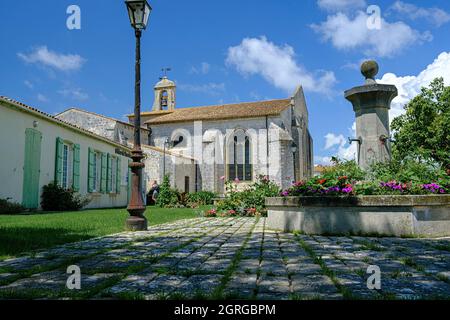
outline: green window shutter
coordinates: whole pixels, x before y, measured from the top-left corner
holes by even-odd
[[[121,186],[121,160],[119,156],[117,159],[117,165],[116,170],[117,168],[116,175],[116,193],[119,194],[120,194]]]
[[[81,191],[80,190],[80,146],[79,144],[75,144],[73,148],[73,190],[77,192]]]
[[[108,152],[107,157],[107,193],[111,193],[112,191],[112,163],[113,159],[111,155]]]
[[[105,193],[106,192],[107,182],[107,155],[106,153],[102,153],[101,170],[101,184],[100,189],[101,193]]]
[[[63,153],[63,141],[59,136],[56,140],[56,148],[55,167],[55,183],[59,185],[61,185],[62,181],[62,173],[63,167],[62,169]]]
[[[88,192],[90,193],[94,192],[94,181],[95,177],[94,172],[95,168],[94,165],[95,157],[95,153],[90,147],[88,150]]]

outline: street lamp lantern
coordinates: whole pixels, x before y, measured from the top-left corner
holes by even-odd
[[[146,0],[125,0],[132,27],[135,29],[136,47],[135,74],[135,96],[134,119],[134,145],[131,154],[132,161],[129,166],[132,172],[131,181],[131,194],[127,210],[130,215],[126,221],[126,229],[132,231],[136,231],[147,230],[147,220],[144,215],[146,209],[143,198],[142,177],[142,172],[145,166],[142,161],[144,157],[141,145],[141,72],[140,64],[141,60],[141,40],[142,30],[146,29],[150,13],[152,9]]]
[[[146,0],[126,0],[125,2],[127,7],[128,13],[132,27],[137,30],[145,30],[147,26],[148,20],[152,9]]]

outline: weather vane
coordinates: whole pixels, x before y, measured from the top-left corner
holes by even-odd
[[[163,72],[164,76],[159,79],[166,78],[167,78],[167,73],[172,70],[171,67],[165,67],[160,70]]]

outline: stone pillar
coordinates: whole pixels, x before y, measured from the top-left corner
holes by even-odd
[[[361,168],[366,169],[373,163],[389,161],[391,157],[390,132],[389,125],[389,111],[391,102],[398,94],[397,88],[393,85],[378,84],[374,79],[377,74],[379,69],[378,64],[374,61],[365,61],[361,67],[361,73],[365,76],[366,80],[364,85],[355,87],[349,90],[345,91],[345,98],[352,103],[356,119],[356,137],[353,142],[358,144],[358,163]]]

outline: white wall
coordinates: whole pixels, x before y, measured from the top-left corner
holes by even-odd
[[[209,159],[220,158],[224,157],[225,145],[220,146],[216,144],[215,135],[211,139],[207,138],[209,132],[214,132],[218,131],[224,136],[238,128],[249,129],[255,130],[257,141],[252,141],[253,180],[259,175],[267,175],[267,170],[266,159],[267,155],[266,144],[266,121],[265,117],[258,118],[249,118],[225,120],[205,121],[201,121],[201,129],[198,125],[196,128],[194,122],[160,124],[151,126],[153,139],[156,146],[163,148],[165,140],[173,138],[175,132],[186,132],[192,139],[186,148],[175,148],[171,149],[188,156],[203,160],[199,167],[202,185],[201,189],[223,193],[224,191],[224,182],[219,178],[225,175],[225,166],[212,161],[206,161]],[[293,176],[293,163],[292,159],[282,166],[278,165],[287,159],[281,158],[282,154],[279,137],[283,130],[279,127],[284,126],[289,133],[291,121],[291,110],[287,109],[279,116],[272,116],[268,118],[269,131],[274,131],[269,133],[269,174],[271,179],[275,181],[281,186],[290,185],[293,179],[288,177]],[[193,139],[196,134],[201,135],[203,140],[201,140],[203,153],[199,155],[194,152],[194,144]],[[184,185],[184,175],[179,175],[180,180],[173,182],[177,185]],[[195,167],[193,167],[194,173],[195,175]]]
[[[84,195],[88,194],[88,148],[93,148],[99,151],[114,154],[121,158],[121,194],[89,194],[93,198],[87,208],[119,207],[127,205],[128,189],[126,179],[128,171],[128,158],[120,155],[116,154],[116,146],[82,133],[74,129],[67,128],[33,114],[10,107],[0,100],[0,198],[11,198],[15,201],[21,203],[22,199],[25,140],[25,129],[34,128],[42,133],[41,157],[39,186],[41,191],[43,186],[53,181],[55,173],[55,164],[56,142],[57,137],[80,145],[80,194]],[[38,121],[37,127],[33,127],[33,121]]]
[[[193,160],[183,157],[178,157],[166,151],[165,162],[165,171],[170,177],[171,186],[184,193],[184,182],[185,176],[189,176],[190,184],[189,188],[190,192],[195,192],[195,163]],[[141,147],[145,153],[145,157],[144,161],[145,165],[144,169],[146,181],[146,187],[149,191],[154,180],[161,184],[163,180],[163,167],[164,159],[163,152],[145,145]]]

